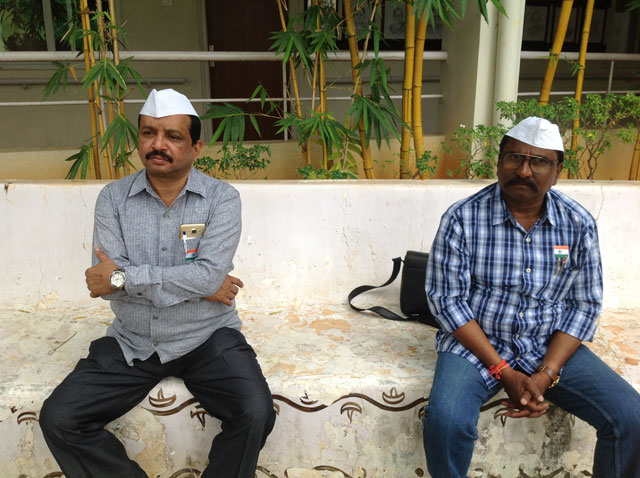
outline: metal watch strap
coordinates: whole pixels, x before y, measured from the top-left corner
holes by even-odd
[[[119,267],[112,271],[111,275],[110,276],[110,285],[116,290],[123,290],[126,282],[126,274],[124,269]],[[118,287],[114,286],[113,279],[113,275],[117,273],[122,274],[122,275],[124,279],[122,286]]]

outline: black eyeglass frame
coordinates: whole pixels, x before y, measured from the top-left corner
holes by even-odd
[[[506,160],[511,164],[504,164],[515,171],[521,167],[525,160],[529,160],[529,166],[532,171],[536,173],[544,173],[550,171],[553,167],[557,167],[559,163],[543,156],[525,154],[514,152],[506,152],[501,155],[503,160],[503,161],[508,157],[514,158],[510,160]],[[517,164],[513,159],[518,158]]]

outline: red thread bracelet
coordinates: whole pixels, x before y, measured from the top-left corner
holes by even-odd
[[[503,370],[510,367],[510,365],[505,361],[507,360],[502,359],[500,363],[497,365],[495,365],[488,367],[488,371],[489,375],[497,380],[500,380],[502,375]]]

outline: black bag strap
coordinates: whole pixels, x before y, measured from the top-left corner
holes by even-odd
[[[351,291],[348,296],[349,305],[355,310],[360,312],[365,311],[371,311],[389,320],[402,321],[411,321],[416,320],[416,318],[410,317],[406,318],[399,315],[386,308],[379,306],[374,306],[367,308],[360,308],[353,305],[352,300],[359,295],[363,293],[371,290],[388,286],[396,279],[400,271],[402,262],[402,258],[398,257],[393,259],[393,270],[389,279],[383,284],[379,286],[363,285],[356,288]]]

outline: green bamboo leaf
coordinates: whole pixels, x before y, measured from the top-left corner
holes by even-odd
[[[52,94],[56,94],[62,84],[63,91],[65,91],[67,86],[69,67],[70,67],[69,63],[51,62],[57,69],[54,73],[45,87],[43,94],[42,101]]]
[[[83,79],[83,88],[87,88],[93,84],[93,82],[102,77],[103,73],[104,66],[102,62],[97,62],[85,75]]]
[[[82,166],[81,172],[81,176],[82,180],[86,178],[86,169],[91,158],[91,144],[86,144],[81,146],[79,152],[72,155],[65,159],[65,161],[74,161],[68,172],[65,179],[74,179],[77,175],[79,170]],[[83,169],[85,173],[82,173]]]
[[[254,90],[251,95],[249,99],[250,100],[252,100],[257,97],[258,93],[259,95],[263,89],[264,89],[262,85],[259,84]]]
[[[213,145],[224,131],[226,126],[226,119],[223,119],[218,126],[215,131],[210,142],[210,145]]]
[[[303,41],[301,36],[297,33],[292,36],[293,42],[294,47],[295,45],[297,55],[304,66],[309,70],[313,69],[310,57],[307,52],[306,46]]]
[[[232,119],[231,117],[224,120],[223,120],[228,126],[224,128],[222,141],[223,147],[227,145],[229,143],[231,136],[232,123]]]
[[[488,22],[487,0],[478,0],[478,7],[486,23],[487,22]]]
[[[493,5],[496,7],[499,12],[508,18],[507,12],[506,11],[500,0],[491,0]],[[477,1],[481,1],[483,0],[479,0]]]
[[[261,136],[261,133],[256,119],[254,115],[253,114],[249,114],[248,116],[250,121],[258,135]]]
[[[87,159],[82,161],[81,166],[81,179],[86,179],[87,177],[87,172],[89,163],[88,158]]]
[[[113,80],[126,92],[127,87],[125,79],[122,76],[119,71],[114,64],[110,59],[105,59],[106,69],[109,73]],[[115,87],[111,84],[111,88]]]

